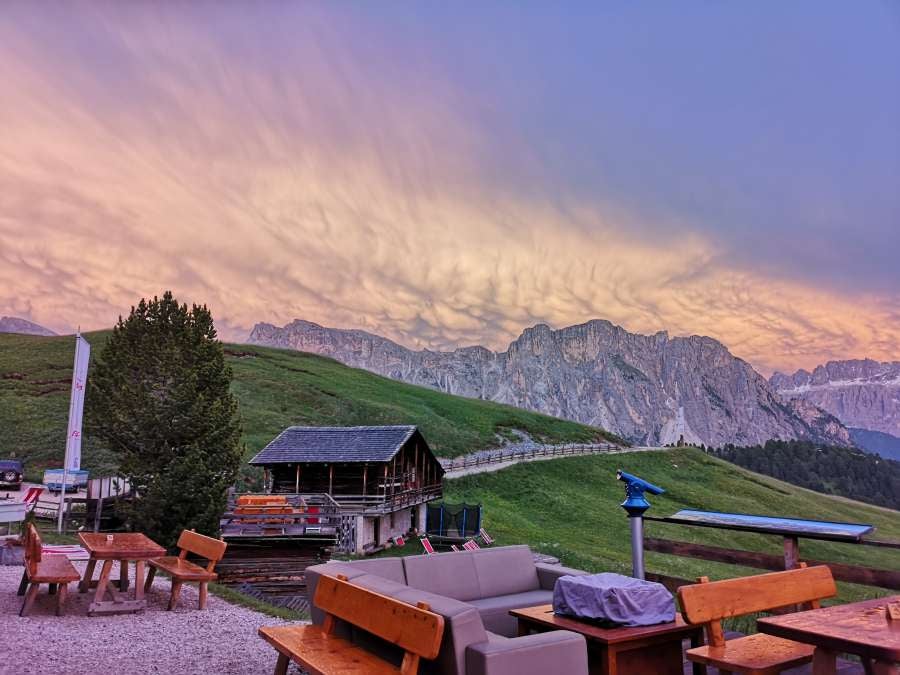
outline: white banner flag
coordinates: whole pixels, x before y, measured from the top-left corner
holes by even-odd
[[[65,468],[70,471],[76,471],[80,469],[81,456],[82,422],[84,399],[90,353],[90,345],[79,333],[76,337],[76,347],[73,371],[67,440],[66,445],[66,461]]]

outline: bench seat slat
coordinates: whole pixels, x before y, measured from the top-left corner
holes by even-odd
[[[188,581],[203,580],[209,581],[217,578],[217,574],[209,572],[204,568],[184,559],[173,556],[158,558],[149,561],[149,565],[158,569],[162,570],[179,579]]]
[[[704,646],[691,649],[686,652],[687,658],[691,661],[715,667],[721,670],[733,670],[741,672],[766,673],[778,673],[784,670],[811,662],[814,646],[763,634],[758,633],[744,637],[728,640],[723,647]]]
[[[313,674],[349,674],[354,673],[370,675],[396,675],[400,669],[359,647],[344,638],[326,634],[319,626],[307,625],[303,626],[261,627],[258,633],[277,650]]]
[[[34,565],[35,569],[28,573],[28,578],[33,583],[66,583],[80,580],[80,574],[65,555],[49,555],[44,557]]]

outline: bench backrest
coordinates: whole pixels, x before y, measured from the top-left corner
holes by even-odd
[[[191,530],[184,530],[178,539],[177,546],[181,549],[179,557],[185,559],[188,553],[192,553],[208,560],[207,571],[212,572],[217,562],[222,558],[228,545],[223,541],[202,535]]]
[[[683,586],[678,591],[683,611],[688,621],[696,624],[818,600],[836,595],[836,587],[830,569],[825,565],[792,570]]]
[[[328,614],[341,619],[398,646],[407,652],[426,659],[434,659],[438,654],[443,633],[444,621],[443,617],[430,611],[427,603],[418,603],[416,607],[350,583],[341,575],[336,578],[322,574],[317,585],[314,604]],[[334,624],[326,616],[325,630],[330,633]]]
[[[245,495],[238,498],[236,505],[243,506],[287,505],[287,500],[286,496],[268,495]]]
[[[801,604],[805,604],[812,608],[818,608],[820,599],[835,596],[837,591],[830,569],[824,565],[808,567],[803,562],[798,569],[710,582],[703,576],[698,584],[682,586],[677,590],[684,618],[692,624],[708,624],[708,640],[712,646],[721,646],[724,642],[721,624],[722,619]]]
[[[35,573],[38,563],[41,563],[42,549],[42,541],[36,528],[31,522],[26,526],[23,538],[25,565],[30,574]]]

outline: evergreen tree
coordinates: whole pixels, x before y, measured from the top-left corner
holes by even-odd
[[[138,495],[126,508],[124,514],[129,526],[170,547],[182,529],[189,528],[211,535],[216,533],[225,504],[226,491],[236,478],[242,455],[240,418],[236,399],[230,391],[231,372],[225,361],[223,348],[217,338],[211,314],[206,307],[181,305],[167,291],[161,299],[141,300],[126,319],[121,318],[93,366],[86,405],[89,431],[105,441],[118,456],[122,473],[129,478]]]

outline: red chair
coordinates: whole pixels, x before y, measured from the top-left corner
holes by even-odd
[[[435,549],[427,537],[421,537],[420,541],[425,551],[426,555],[431,555],[435,553]]]
[[[25,504],[29,507],[27,510],[34,511],[40,495],[44,489],[43,487],[30,487],[26,493],[22,501]]]

